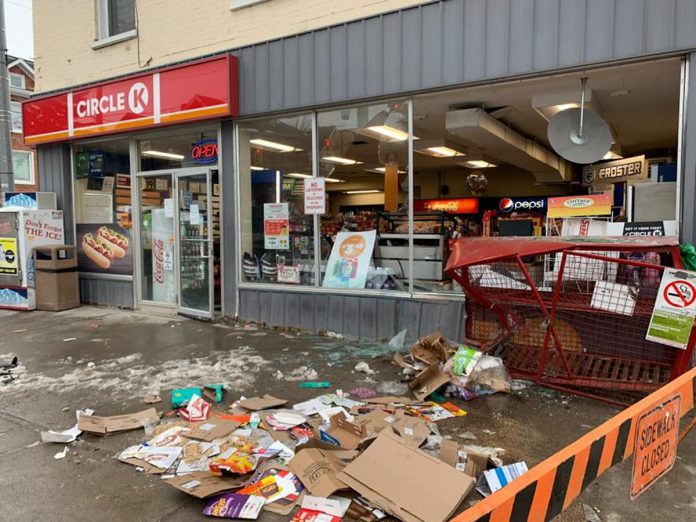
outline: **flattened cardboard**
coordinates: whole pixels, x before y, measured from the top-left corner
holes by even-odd
[[[183,492],[200,499],[209,497],[222,492],[238,489],[245,485],[249,477],[241,477],[233,478],[216,476],[206,471],[207,472],[196,472],[184,475],[174,477],[165,481],[166,483]]]
[[[381,397],[376,397],[364,400],[367,404],[379,404],[383,405],[394,404],[404,404],[406,405],[415,404],[417,401],[411,398],[402,396],[385,396]]]
[[[385,431],[378,436],[370,446],[338,475],[338,479],[379,507],[406,522],[431,522],[447,520],[474,486],[474,479],[456,470],[445,463],[417,449],[407,446],[398,436]]]
[[[440,448],[439,459],[446,463],[452,467],[456,467],[459,461],[458,448],[458,444],[452,440],[448,440],[444,439],[441,444]],[[474,475],[468,475],[474,477]]]
[[[154,423],[159,421],[159,416],[155,408],[149,408],[149,409],[134,413],[106,417],[91,415],[92,416],[83,415],[79,416],[77,425],[80,430],[91,433],[104,435],[109,433],[132,430],[140,428],[149,423]]]
[[[302,444],[298,444],[295,448],[296,453],[303,449],[319,449],[330,453],[338,459],[342,461],[351,461],[359,453],[354,450],[344,450],[337,446],[316,438],[312,438]]]
[[[216,439],[225,437],[241,426],[241,423],[222,419],[218,417],[212,417],[202,422],[193,429],[184,435],[189,438],[210,442]]]
[[[417,375],[409,384],[409,388],[413,391],[414,395],[419,401],[423,401],[432,393],[442,386],[450,381],[449,375],[441,371],[438,364],[433,364]]]
[[[240,406],[248,410],[257,411],[278,407],[287,404],[287,400],[277,398],[267,394],[262,397],[255,397],[243,400],[239,402],[239,406]]]
[[[290,469],[295,473],[307,490],[313,495],[321,497],[327,497],[340,490],[346,488],[346,484],[337,478],[337,476],[345,466],[332,452],[314,448],[300,450],[289,463]]]
[[[430,430],[426,423],[421,418],[399,415],[392,425],[393,430],[405,441],[407,445],[417,448],[425,441],[430,434]]]

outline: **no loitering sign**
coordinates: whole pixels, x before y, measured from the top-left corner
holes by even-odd
[[[665,402],[645,413],[640,417],[637,423],[631,489],[631,500],[635,498],[668,472],[673,466],[676,459],[681,409],[681,394],[676,394]]]

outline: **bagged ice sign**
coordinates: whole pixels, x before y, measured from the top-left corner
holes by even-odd
[[[27,209],[37,209],[38,207],[37,199],[25,193],[16,193],[14,194],[10,193],[6,195],[6,206],[11,207],[19,207]]]
[[[26,290],[16,290],[5,288],[0,290],[0,307],[4,306],[19,307],[26,307],[28,303],[28,299],[27,295]]]

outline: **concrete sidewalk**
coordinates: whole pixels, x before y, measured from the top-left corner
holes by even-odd
[[[17,353],[21,364],[19,380],[0,386],[0,489],[4,501],[0,506],[0,520],[88,520],[112,521],[201,520],[202,503],[114,459],[121,450],[145,438],[141,430],[102,438],[84,434],[70,446],[66,460],[52,459],[63,446],[37,443],[40,429],[64,430],[75,423],[75,409],[92,408],[102,415],[118,414],[143,409],[142,397],[150,392],[161,393],[164,400],[157,409],[168,409],[171,388],[223,381],[228,390],[223,408],[241,395],[268,393],[296,402],[316,396],[322,391],[298,388],[297,380],[330,380],[335,389],[348,390],[365,385],[385,394],[403,393],[399,368],[391,363],[391,349],[379,343],[358,343],[241,326],[205,323],[176,317],[162,317],[116,310],[85,307],[60,313],[34,312],[29,314],[0,311],[0,359]],[[535,387],[513,395],[498,394],[468,402],[456,401],[469,415],[437,423],[444,434],[462,443],[502,449],[499,456],[507,463],[525,460],[531,467],[616,413],[612,406]],[[680,447],[677,464],[667,477],[634,502],[629,501],[630,473],[628,462],[611,470],[588,488],[579,501],[557,519],[619,521],[688,520],[696,517],[696,434],[690,435]],[[351,371],[359,361],[366,361],[377,373],[373,377]],[[288,519],[264,513],[261,520]],[[481,498],[473,492],[463,506]]]

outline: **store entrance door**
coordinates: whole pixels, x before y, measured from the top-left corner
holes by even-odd
[[[188,316],[211,319],[214,312],[214,255],[211,189],[211,170],[187,170],[176,173],[176,212],[178,252],[177,275],[179,289],[177,303],[178,312]]]
[[[185,168],[176,170],[139,173],[137,187],[139,239],[139,306],[165,308],[183,315],[205,319],[212,319],[219,296],[219,282],[215,275],[218,271],[219,246],[214,240],[213,228],[217,226],[217,209],[211,197],[212,182],[217,182],[217,169]]]

